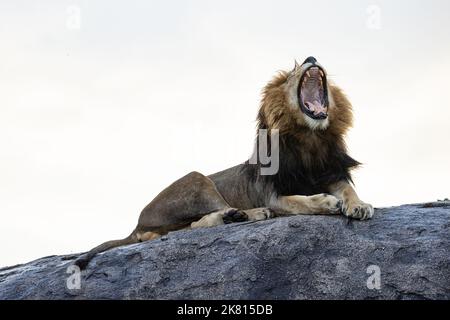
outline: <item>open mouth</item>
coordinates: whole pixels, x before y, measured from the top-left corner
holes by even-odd
[[[305,114],[309,117],[316,120],[322,120],[328,118],[328,106],[327,85],[327,81],[324,70],[320,67],[316,65],[313,65],[305,71],[300,79],[300,82],[298,88],[298,98],[301,110]]]

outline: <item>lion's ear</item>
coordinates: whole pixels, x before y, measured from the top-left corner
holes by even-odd
[[[293,71],[296,71],[300,66],[297,61],[298,60],[294,60],[294,64],[295,63]]]

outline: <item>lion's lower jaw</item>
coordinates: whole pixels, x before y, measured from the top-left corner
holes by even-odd
[[[329,120],[328,118],[319,120],[313,119],[307,116],[304,116],[304,119],[308,127],[312,130],[324,130],[328,128],[329,124]]]

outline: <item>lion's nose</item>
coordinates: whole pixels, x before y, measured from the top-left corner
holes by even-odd
[[[317,62],[316,58],[315,58],[312,56],[308,57],[303,63],[304,64],[308,63],[315,64]]]

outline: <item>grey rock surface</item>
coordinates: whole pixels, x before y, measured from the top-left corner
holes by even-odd
[[[350,220],[342,216],[293,216],[257,222],[246,222],[210,228],[173,232],[161,239],[114,249],[98,255],[80,275],[80,289],[76,289],[77,274],[66,273],[78,255],[45,257],[26,264],[0,269],[0,299],[360,299],[450,299],[450,202],[436,202],[432,203],[377,209],[374,218],[369,221]],[[376,278],[378,267],[380,272],[380,289],[372,288],[377,286]]]

